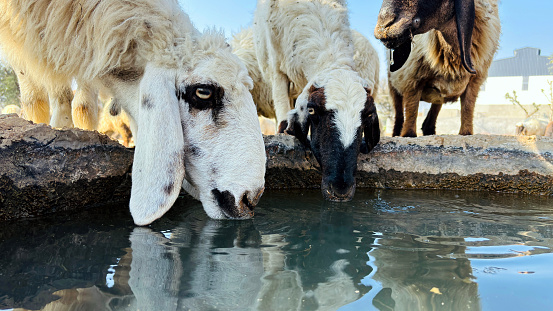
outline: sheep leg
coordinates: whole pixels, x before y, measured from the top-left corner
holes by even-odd
[[[51,87],[48,93],[50,94],[49,99],[52,110],[52,114],[50,120],[50,125],[55,128],[73,127],[73,124],[71,116],[71,101],[73,98],[73,93],[69,83],[62,83],[52,88]]]
[[[14,68],[18,80],[20,91],[20,104],[22,108],[22,116],[27,119],[36,123],[43,123],[48,124],[50,119],[50,113],[48,97],[45,88],[34,82],[24,71]]]
[[[393,132],[393,136],[399,136],[401,133],[404,121],[403,100],[403,96],[401,96],[390,84],[389,88],[393,103],[395,112],[395,120]]]
[[[418,113],[419,104],[420,98],[420,92],[415,93],[417,94],[412,94],[404,95],[403,101],[404,105],[405,113],[405,119],[401,133],[402,137],[417,137],[416,128],[416,124]]]
[[[424,135],[435,135],[436,133],[436,124],[438,115],[442,107],[442,104],[432,104],[430,109],[422,125],[423,136]]]
[[[278,133],[284,133],[284,130],[288,127],[287,120],[287,114],[291,109],[291,102],[289,94],[289,82],[287,76],[280,72],[273,75],[272,88],[272,93],[276,118],[278,126]]]
[[[79,86],[71,103],[73,121],[76,127],[89,130],[95,130],[98,126],[98,92],[86,83],[78,83]]]
[[[469,83],[466,90],[461,96],[461,125],[459,135],[473,135],[473,121],[475,104],[478,93],[483,80],[477,78],[473,78]]]

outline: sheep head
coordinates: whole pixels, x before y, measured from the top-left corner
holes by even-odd
[[[390,69],[392,72],[401,68],[406,61],[411,50],[411,41],[413,36],[427,32],[433,29],[439,30],[455,17],[457,35],[462,63],[465,69],[472,74],[476,73],[473,67],[471,56],[472,36],[475,17],[475,7],[474,0],[384,0],[378,18],[374,33],[376,38],[382,41],[386,47],[393,50]]]
[[[380,139],[380,131],[378,118],[370,89],[366,88],[365,82],[355,74],[342,70],[337,70],[323,75],[313,83],[308,84],[296,101],[295,109],[291,110],[288,115],[286,133],[296,136],[306,147],[311,149],[321,167],[322,175],[321,189],[325,200],[341,202],[352,200],[355,192],[355,174],[357,167],[357,158],[360,151],[366,153],[373,149]],[[365,142],[361,141],[364,133]]]
[[[265,150],[254,103],[249,90],[253,85],[245,67],[226,45],[216,48],[203,50],[198,46],[193,60],[175,68],[160,67],[150,63],[146,66],[140,85],[138,114],[135,118],[138,126],[132,181],[130,208],[135,223],[139,225],[148,224],[160,217],[172,206],[179,194],[181,186],[202,203],[204,210],[213,219],[247,219],[253,216],[253,209],[263,192],[266,159]]]

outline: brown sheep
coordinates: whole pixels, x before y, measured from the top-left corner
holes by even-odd
[[[460,135],[473,135],[473,118],[475,102],[482,83],[486,80],[489,67],[497,50],[501,27],[498,12],[497,0],[384,0],[379,15],[375,33],[376,38],[382,41],[387,48],[392,49],[389,72],[390,89],[396,113],[396,118],[393,132],[393,136],[415,137],[418,108],[420,100],[432,103],[431,108],[423,124],[422,129],[424,135],[434,135],[437,117],[443,104],[461,99],[461,122]]]

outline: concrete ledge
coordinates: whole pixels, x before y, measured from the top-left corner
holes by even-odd
[[[73,129],[56,130],[41,124],[34,124],[12,115],[0,115],[0,221],[17,218],[30,217],[65,210],[76,210],[95,205],[100,205],[115,201],[128,200],[131,185],[130,180],[133,152],[105,136],[96,132]],[[368,155],[360,154],[358,161],[357,187],[400,189],[437,189],[483,191],[493,191],[553,196],[553,138],[478,135],[470,136],[443,135],[412,138],[397,138],[383,137],[380,144]],[[304,148],[295,138],[287,135],[264,136],[267,156],[266,189],[320,188],[321,176],[317,162],[312,153]]]
[[[120,200],[127,198],[130,187],[129,173],[132,162],[133,152],[98,132],[70,129],[56,130],[44,124],[33,124],[14,115],[0,115],[0,220],[29,217],[65,210],[77,210],[90,206]]]
[[[437,189],[483,191],[494,191],[546,195],[553,195],[553,139],[533,136],[503,136],[477,135],[469,136],[447,135],[437,135],[417,138],[383,137],[379,145],[368,155],[360,154],[358,161],[357,187],[401,189]],[[304,188],[319,187],[321,177],[312,153],[308,152],[293,138],[280,135],[265,137],[268,159],[267,188]]]

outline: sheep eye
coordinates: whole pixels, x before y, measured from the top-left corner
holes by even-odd
[[[310,115],[314,115],[315,113],[315,109],[311,107],[308,107],[308,112]]]
[[[209,99],[212,95],[213,91],[207,88],[197,88],[195,93],[198,98],[205,100]]]

